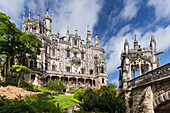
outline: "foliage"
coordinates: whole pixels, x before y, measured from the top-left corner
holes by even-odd
[[[0,55],[6,55],[6,63],[3,63],[3,64],[5,69],[4,70],[4,77],[6,77],[6,73],[5,71],[7,71],[7,67],[8,65],[8,69],[10,69],[10,63],[11,59],[15,57],[18,58],[19,63],[22,64],[22,60],[21,60],[23,55],[27,53],[30,55],[30,58],[35,59],[37,55],[39,55],[41,51],[40,48],[42,48],[42,41],[38,39],[39,38],[32,34],[26,34],[22,32],[16,27],[15,23],[14,23],[10,21],[10,17],[8,16],[4,13],[0,12]],[[6,66],[4,64],[9,64]],[[5,78],[4,80],[6,80]]]
[[[62,91],[64,91],[62,90],[66,88],[62,80],[54,79],[56,80],[49,80],[47,84],[48,88],[52,90],[57,90]]]
[[[0,112],[3,113],[25,113],[27,112],[32,113],[36,113],[40,112],[38,113],[47,112],[51,112],[62,113],[61,108],[57,108],[54,102],[50,101],[47,100],[49,99],[43,99],[44,96],[39,97],[31,96],[27,96],[24,101],[21,96],[16,97],[18,98],[12,99],[8,99],[4,97],[0,96]]]
[[[20,87],[23,88],[28,91],[39,92],[40,91],[37,86],[33,85],[30,83],[23,81],[20,83]],[[4,82],[0,82],[0,85],[4,86],[2,87],[9,86],[18,86],[18,83],[14,81],[6,81]]]
[[[103,96],[112,95],[117,95],[118,93],[117,86],[114,84],[108,84],[105,86],[101,87],[101,89],[99,91],[99,95],[101,96],[105,95]]]
[[[57,90],[50,89],[47,87],[40,87],[38,90],[42,92],[55,92],[53,93],[57,92],[59,94],[64,94],[64,92]]]
[[[81,92],[77,91],[75,92],[73,97],[78,100],[81,101],[82,101],[82,100],[84,97],[84,92]]]
[[[105,86],[103,86],[100,90],[96,90],[88,88],[85,91],[81,92],[77,92],[74,94],[74,98],[79,99],[80,99],[81,96],[82,101],[83,99],[82,103],[78,104],[80,105],[80,109],[88,112],[94,111],[97,112],[97,111],[100,112],[107,112],[124,113],[125,111],[125,101],[121,98],[118,96],[117,95],[117,86],[113,84],[109,84]]]
[[[11,69],[12,69],[19,73],[18,88],[20,86],[21,76],[21,74],[31,73],[29,72],[33,71],[25,66],[17,65],[12,65]]]

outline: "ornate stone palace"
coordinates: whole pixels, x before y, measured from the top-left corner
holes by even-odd
[[[129,49],[129,44],[127,38],[125,41],[124,46],[124,50],[121,54],[121,66],[117,67],[120,69],[119,72],[119,95],[120,95],[125,98],[126,104],[126,112],[129,113],[168,113],[170,110],[170,63],[167,64],[163,66],[161,66],[160,62],[160,58],[159,56],[157,61],[157,55],[161,54],[163,52],[156,52],[156,42],[153,35],[151,38],[150,43],[150,47],[148,48],[142,48],[138,43],[136,36],[135,37],[134,43],[134,47],[133,49]]]
[[[86,44],[84,44],[84,42],[78,34],[78,30],[75,30],[75,34],[70,34],[69,32],[69,28],[67,29],[66,36],[60,37],[59,34],[52,34],[52,14],[49,15],[48,10],[48,8],[46,14],[44,17],[44,23],[40,21],[40,16],[38,12],[38,19],[33,18],[32,19],[30,9],[29,12],[29,17],[25,19],[25,13],[23,14],[22,31],[26,33],[32,33],[36,35],[43,43],[43,47],[41,50],[41,54],[37,56],[37,60],[35,61],[27,59],[26,62],[26,66],[27,66],[33,70],[34,70],[34,73],[30,75],[25,76],[25,80],[29,82],[31,82],[36,85],[40,84],[44,80],[46,84],[49,79],[55,80],[53,79],[60,79],[64,80],[65,85],[69,87],[84,87],[101,88],[101,86],[105,85],[108,83],[108,79],[106,71],[106,65],[104,53],[105,53],[104,49],[99,47],[97,34],[95,37],[95,46],[92,45],[91,38],[91,33],[88,29],[87,31],[87,35]]]

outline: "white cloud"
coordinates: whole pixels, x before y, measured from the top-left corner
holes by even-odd
[[[160,0],[149,0],[148,2],[148,6],[153,6],[155,9],[155,16],[157,21],[161,19],[161,18],[165,18],[170,19],[170,6],[169,8],[170,4],[170,0],[162,0],[164,1]]]
[[[140,5],[139,7],[140,1],[138,0],[133,1],[135,0],[124,0],[124,7],[122,11],[121,12],[121,17],[123,17],[125,21],[126,20],[130,20],[134,17],[135,17],[140,7]]]
[[[133,48],[134,36],[135,35],[137,35],[138,43],[139,45],[140,43],[141,47],[147,47],[149,48],[150,41],[151,37],[151,35],[154,35],[156,41],[157,51],[157,52],[162,51],[166,51],[170,49],[170,30],[170,25],[164,28],[160,27],[155,31],[153,33],[152,31],[144,33],[145,32],[141,29],[145,29],[143,28],[139,28],[134,30],[131,29],[129,25],[123,27],[117,35],[110,38],[111,39],[107,42],[106,42],[104,47],[106,51],[106,54],[111,58],[107,59],[107,71],[108,73],[112,73],[118,70],[117,69],[117,68],[120,64],[121,63],[120,58],[121,51],[125,48],[124,47],[125,38],[127,38],[129,43],[130,49]],[[126,32],[129,30],[132,30],[132,32],[130,33]],[[144,35],[141,35],[142,34]]]
[[[52,31],[55,35],[58,31],[60,32],[60,36],[62,36],[66,34],[67,26],[69,27],[71,35],[72,34],[74,34],[76,29],[78,30],[78,34],[85,40],[87,35],[87,27],[89,24],[89,29],[90,29],[92,33],[93,28],[98,19],[98,13],[100,10],[102,6],[102,2],[100,2],[96,0],[71,0],[73,1],[63,0],[59,2],[50,0],[48,4],[50,4],[49,7],[49,12],[52,13]],[[31,10],[33,13],[33,17],[37,17],[37,13],[39,9],[40,12],[40,15],[42,19],[46,12],[47,2],[40,0],[36,1],[34,0],[30,0],[27,4],[31,9]],[[39,5],[37,7],[37,4],[41,4]]]
[[[114,79],[110,82],[112,83],[119,84],[118,78]]]
[[[17,2],[14,0],[1,0],[0,3],[0,11],[6,14],[11,17],[11,21],[13,21],[17,26],[17,27],[21,26],[22,19],[21,16],[22,12],[23,14],[24,8],[24,1],[26,0],[17,0]]]

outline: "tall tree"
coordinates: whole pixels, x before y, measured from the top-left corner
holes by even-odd
[[[38,39],[35,35],[31,34],[26,34],[20,31],[13,22],[10,21],[10,17],[5,14],[1,12],[0,13],[0,52],[1,56],[2,54],[7,56],[7,62],[3,64],[7,64],[8,65],[8,69],[10,69],[10,64],[11,58],[14,58],[14,56],[19,55],[26,54],[26,53],[30,54],[31,57],[29,58],[33,58],[35,59],[37,55],[39,55],[41,51],[40,48],[42,48],[42,44],[41,40]],[[5,69],[7,70],[6,66],[4,66],[4,71]]]

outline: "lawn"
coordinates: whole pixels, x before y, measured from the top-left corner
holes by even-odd
[[[70,96],[61,94],[39,94],[36,96],[30,96],[32,102],[33,101],[41,100],[44,101],[49,101],[55,103],[56,107],[57,105],[58,102],[59,104],[59,106],[61,109],[67,107],[74,105],[79,103],[80,102],[72,97],[74,96]]]

